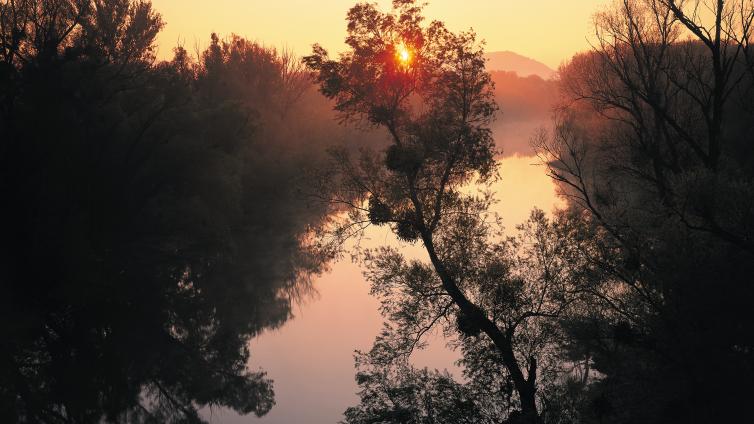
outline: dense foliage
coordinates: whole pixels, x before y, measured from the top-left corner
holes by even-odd
[[[517,274],[508,241],[500,241],[499,226],[485,213],[492,199],[483,193],[469,193],[463,187],[472,182],[483,185],[496,178],[496,151],[489,127],[497,110],[491,76],[486,72],[483,52],[472,32],[452,33],[437,21],[424,24],[420,6],[413,1],[395,0],[393,12],[382,12],[373,4],[357,4],[348,12],[348,51],[334,60],[318,45],[305,62],[314,72],[323,94],[335,100],[335,108],[345,120],[362,121],[387,131],[392,143],[381,152],[365,151],[356,159],[343,152],[336,152],[327,186],[335,188],[329,202],[349,207],[348,217],[332,226],[336,241],[357,234],[366,224],[389,225],[398,239],[408,243],[421,242],[431,262],[407,264],[400,253],[388,249],[366,254],[373,291],[383,299],[383,312],[390,321],[364,361],[374,367],[389,369],[406,358],[431,328],[443,324],[452,332],[484,340],[515,396],[500,408],[522,422],[540,422],[537,403],[538,376],[545,374],[549,344],[545,321],[559,315],[571,301],[565,297],[551,297],[551,286],[566,283],[538,268]],[[372,422],[369,417],[352,409],[352,422]],[[537,217],[537,225],[545,226],[542,215]],[[361,412],[374,409],[369,404]]]
[[[234,36],[224,42],[214,35],[208,48],[194,61],[179,47],[172,62],[154,62],[154,39],[162,26],[161,17],[142,1],[32,0],[0,3],[0,192],[4,201],[0,216],[0,422],[197,422],[201,406],[226,406],[243,413],[265,414],[274,404],[271,382],[263,372],[247,371],[248,339],[268,327],[280,325],[290,316],[290,299],[307,289],[306,275],[321,268],[321,260],[304,249],[306,229],[323,218],[324,208],[301,201],[302,171],[315,162],[326,145],[345,134],[334,125],[297,59]],[[298,115],[292,125],[287,115]]]
[[[193,57],[179,45],[171,61],[156,62],[154,40],[164,23],[148,1],[122,0],[0,0],[0,309],[0,421],[33,423],[202,422],[201,408],[224,407],[261,416],[275,404],[271,380],[261,371],[248,370],[248,339],[291,318],[291,301],[310,289],[307,278],[370,224],[389,227],[399,242],[393,246],[357,252],[386,322],[371,349],[356,354],[359,403],[345,411],[345,423],[673,423],[748,422],[754,420],[748,401],[754,391],[754,322],[752,318],[754,258],[754,53],[751,49],[754,3],[750,0],[618,0],[597,15],[594,50],[576,55],[560,69],[557,82],[486,71],[483,51],[473,32],[452,33],[440,21],[426,22],[416,0],[395,0],[389,13],[368,2],[355,5],[347,14],[347,51],[333,60],[320,45],[303,61],[236,36],[223,39],[213,34],[208,47]],[[490,209],[498,164],[492,126],[500,104],[515,123],[544,116],[556,86],[561,97],[550,132],[540,132],[533,145],[568,205],[550,216],[538,210],[510,236]],[[437,330],[460,352],[461,381],[448,373],[411,367],[410,356]],[[400,250],[400,244],[420,244],[429,261],[411,260]],[[335,125],[333,118],[359,126],[361,131]],[[312,76],[324,97],[312,90]]]
[[[648,423],[751,421],[753,412],[744,406],[754,389],[754,323],[748,311],[754,296],[751,276],[754,269],[753,230],[754,216],[754,169],[752,165],[752,126],[754,122],[754,52],[749,48],[754,9],[752,1],[661,1],[639,0],[618,2],[596,17],[598,43],[594,51],[575,56],[560,72],[566,106],[559,115],[552,136],[538,145],[553,175],[586,227],[587,257],[592,263],[592,276],[585,282],[592,296],[569,325],[569,331],[577,340],[571,351],[590,361],[596,374],[588,383],[583,422]]]

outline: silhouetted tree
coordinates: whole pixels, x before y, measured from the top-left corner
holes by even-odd
[[[416,261],[407,261],[395,248],[383,248],[376,251],[366,251],[367,276],[372,286],[372,293],[381,299],[381,311],[387,322],[371,350],[357,355],[357,365],[360,370],[357,380],[362,387],[360,406],[351,409],[355,422],[367,422],[370,416],[377,422],[397,422],[378,415],[391,407],[421,412],[421,416],[441,415],[455,403],[458,422],[527,422],[521,412],[513,378],[498,347],[466,318],[447,293],[431,265]],[[510,338],[511,347],[516,358],[526,365],[529,376],[537,375],[537,401],[547,422],[563,422],[560,418],[567,413],[559,407],[557,411],[549,406],[562,396],[557,392],[564,381],[573,378],[573,364],[563,360],[559,348],[563,335],[558,322],[569,314],[580,295],[574,288],[579,286],[570,280],[579,275],[574,266],[578,261],[573,244],[560,242],[571,237],[572,228],[548,220],[541,211],[534,211],[528,221],[519,227],[517,236],[507,238],[494,232],[484,210],[468,209],[457,218],[446,218],[444,222],[450,230],[442,235],[453,240],[443,240],[443,245],[454,245],[454,252],[445,256],[445,262],[459,278],[466,295],[487,312],[496,325]],[[423,346],[425,334],[438,329],[462,352],[461,364],[465,383],[454,383],[454,391],[435,396],[429,405],[418,397],[401,398],[399,402],[387,404],[384,399],[395,400],[390,394],[397,388],[423,384],[421,380],[427,373],[416,373],[407,362],[414,348]],[[425,422],[411,414],[413,422]],[[450,376],[443,378],[449,383],[453,381]]]
[[[307,286],[302,274],[318,271],[321,261],[303,249],[307,228],[320,220],[326,210],[297,200],[295,182],[299,181],[305,150],[284,161],[279,144],[292,134],[308,132],[302,125],[292,125],[275,139],[269,136],[280,121],[265,121],[260,109],[290,110],[306,90],[300,81],[307,77],[275,52],[236,37],[228,47],[216,37],[197,65],[179,47],[172,62],[154,64],[154,39],[163,22],[146,1],[24,0],[0,3],[0,189],[4,206],[0,212],[0,422],[200,422],[199,407],[224,405],[242,413],[265,414],[274,404],[271,382],[264,373],[247,370],[248,340],[263,329],[283,323],[290,316],[290,299]],[[323,134],[312,146],[322,146]]]
[[[350,236],[369,224],[390,225],[398,238],[405,242],[422,241],[431,263],[406,265],[396,251],[384,250],[373,261],[372,290],[384,296],[383,311],[397,324],[379,337],[371,354],[379,356],[410,353],[424,334],[441,321],[457,315],[458,331],[469,336],[483,334],[483,339],[491,341],[517,395],[518,422],[539,422],[537,396],[540,348],[547,344],[533,341],[542,333],[522,329],[526,326],[538,327],[543,318],[555,317],[569,301],[549,297],[553,291],[536,286],[562,283],[554,275],[528,276],[522,281],[508,274],[508,266],[500,256],[502,247],[493,242],[497,231],[482,218],[490,199],[463,193],[462,186],[473,181],[483,184],[496,176],[495,152],[488,125],[496,112],[490,76],[485,72],[483,53],[476,43],[474,33],[451,34],[439,21],[422,27],[421,7],[413,1],[393,1],[395,13],[382,13],[372,4],[357,4],[348,12],[348,51],[333,61],[319,45],[306,60],[321,85],[321,92],[336,101],[336,107],[345,120],[361,120],[386,129],[391,136],[391,145],[380,155],[364,153],[355,164],[346,154],[337,154],[336,173],[343,177],[331,201],[348,207],[349,218],[334,231],[336,239]]]
[[[376,368],[368,372],[364,371],[357,374],[357,380],[362,388],[360,392],[361,403],[357,406],[349,408],[345,413],[345,423],[352,424],[381,423],[407,423],[490,423],[495,422],[484,417],[477,404],[473,393],[464,386],[454,381],[450,374],[425,369],[419,370],[404,365],[397,368]]]
[[[584,270],[583,289],[590,295],[581,312],[565,326],[573,339],[566,346],[572,360],[587,361],[595,372],[589,381],[583,418],[585,422],[679,422],[750,421],[752,412],[743,406],[752,390],[751,377],[754,369],[752,321],[746,307],[754,298],[754,289],[751,285],[754,169],[751,162],[752,88],[752,52],[749,47],[754,9],[750,1],[701,1],[627,0],[596,16],[598,44],[593,52],[577,55],[560,71],[565,101],[550,137],[540,137],[539,148],[553,178],[559,183],[583,229],[575,235],[583,253]]]

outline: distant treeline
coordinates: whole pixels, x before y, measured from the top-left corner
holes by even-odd
[[[495,100],[500,109],[497,119],[491,125],[492,133],[498,148],[502,150],[504,156],[516,155],[529,156],[535,156],[535,150],[531,143],[532,136],[549,125],[559,100],[559,84],[557,80],[545,80],[536,75],[522,77],[511,71],[490,71],[491,77],[494,87]]]

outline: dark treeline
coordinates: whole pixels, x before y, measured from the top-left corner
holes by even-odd
[[[754,419],[754,412],[746,406],[754,390],[754,321],[748,307],[754,299],[754,149],[754,52],[751,48],[754,5],[751,1],[638,1],[616,2],[612,8],[595,16],[597,44],[594,51],[576,56],[561,70],[561,86],[566,106],[557,115],[551,138],[536,142],[544,158],[549,158],[549,173],[559,183],[587,232],[574,239],[589,241],[584,281],[589,296],[574,316],[565,319],[567,359],[591,363],[595,378],[588,376],[579,399],[588,407],[581,412],[586,422],[645,423],[747,422]]]
[[[421,243],[430,261],[408,260],[397,246],[361,251],[372,293],[380,298],[385,324],[370,350],[356,354],[360,403],[345,411],[345,423],[680,423],[751,422],[754,414],[748,404],[754,389],[754,320],[751,316],[754,263],[754,143],[754,53],[751,49],[754,4],[750,1],[619,0],[595,18],[597,41],[592,51],[577,55],[559,70],[560,99],[551,130],[533,137],[533,145],[569,205],[551,217],[535,210],[514,236],[505,236],[496,217],[489,212],[492,196],[484,190],[496,175],[495,149],[490,128],[496,109],[491,75],[484,71],[483,53],[472,32],[452,33],[440,22],[424,22],[419,4],[411,0],[394,0],[392,12],[382,12],[374,4],[358,4],[348,13],[348,52],[332,60],[320,46],[305,61],[318,77],[322,93],[333,99],[344,119],[365,119],[391,134],[390,147],[354,158],[343,152],[332,165],[348,178],[331,181],[333,203],[353,203],[352,214],[328,233],[347,238],[362,223],[387,226],[405,243]],[[444,372],[415,369],[409,359],[431,331],[441,331],[461,353],[462,381]],[[471,182],[483,188],[477,194],[466,189]]]
[[[248,340],[265,328],[279,326],[290,317],[290,300],[310,289],[306,277],[322,268],[325,255],[306,246],[308,230],[324,220],[329,206],[309,201],[307,170],[324,163],[326,147],[348,141],[350,146],[384,143],[379,135],[338,125],[328,100],[315,91],[301,60],[288,52],[279,52],[236,36],[223,39],[213,35],[207,48],[192,54],[178,46],[171,61],[156,62],[154,41],[164,23],[148,1],[25,0],[0,2],[0,192],[3,198],[0,226],[1,335],[0,422],[96,422],[101,419],[136,422],[196,421],[202,406],[226,406],[243,413],[265,414],[274,404],[271,382],[262,372],[248,372]],[[528,108],[520,119],[530,119]]]
[[[334,122],[327,101],[314,90],[299,59],[233,36],[224,41],[213,35],[208,47],[194,56],[177,47],[173,61],[156,63],[154,40],[164,23],[148,2],[125,0],[20,0],[0,2],[0,253],[0,421],[5,423],[184,422],[199,422],[198,408],[223,405],[242,413],[265,414],[274,403],[271,381],[261,372],[247,371],[248,340],[265,328],[281,325],[291,315],[290,300],[308,290],[306,276],[321,270],[323,258],[306,247],[308,228],[324,219],[324,206],[302,200],[306,169],[323,159],[325,147],[351,137]]]
[[[753,421],[748,401],[754,391],[754,323],[752,319],[754,256],[754,53],[750,48],[754,7],[751,1],[624,0],[596,16],[596,47],[564,64],[556,81],[485,70],[484,53],[473,32],[452,33],[440,22],[425,22],[415,0],[393,0],[393,12],[381,12],[375,4],[359,3],[348,12],[347,51],[333,60],[319,45],[304,61],[239,37],[211,37],[208,47],[193,54],[178,46],[171,61],[156,62],[154,40],[164,23],[148,1],[118,0],[0,0],[0,340],[0,421],[21,423],[202,422],[199,410],[209,405],[262,416],[275,404],[271,381],[262,371],[248,371],[248,339],[291,318],[291,301],[311,289],[307,277],[322,270],[344,242],[370,225],[389,226],[402,243],[421,244],[430,261],[408,260],[397,246],[358,252],[386,322],[371,350],[356,355],[360,403],[345,411],[345,423],[693,423]],[[523,146],[496,145],[497,117],[526,126],[548,114],[552,98],[559,97],[551,130],[535,137],[532,145],[569,204],[551,217],[536,209],[514,236],[506,236],[491,207],[500,151],[527,152]],[[431,331],[441,331],[461,354],[462,378],[411,366],[409,357]],[[370,132],[337,125],[337,118]]]

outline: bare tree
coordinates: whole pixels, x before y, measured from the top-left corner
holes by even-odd
[[[604,168],[610,167],[610,173],[628,175],[663,203],[660,209],[668,211],[690,228],[711,234],[753,252],[752,235],[742,223],[746,216],[731,216],[722,208],[711,210],[695,201],[694,196],[703,180],[716,179],[731,172],[731,155],[735,155],[736,139],[746,132],[733,132],[729,129],[752,117],[748,97],[752,84],[752,53],[749,46],[754,18],[754,7],[752,1],[680,2],[657,0],[621,0],[609,10],[595,16],[597,42],[593,52],[576,56],[562,72],[562,83],[567,103],[556,127],[557,143],[538,143],[546,161],[555,160],[559,165],[551,170],[553,176],[579,194],[579,201],[599,218],[606,210],[597,210],[596,197],[618,201],[616,193],[620,191],[609,176],[601,181],[583,173],[588,154]],[[612,124],[592,126],[588,136],[567,122],[576,112],[584,122],[585,107],[597,112]],[[598,146],[593,141],[600,137],[607,141]],[[576,146],[578,136],[582,138],[582,146]]]

